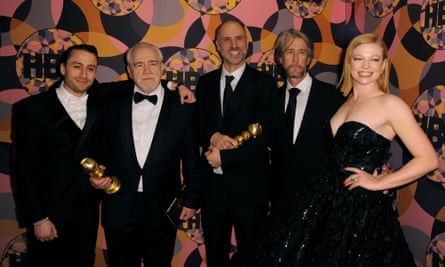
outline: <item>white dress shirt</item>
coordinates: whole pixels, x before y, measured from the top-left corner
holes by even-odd
[[[56,93],[58,98],[67,112],[70,117],[80,129],[83,129],[86,121],[87,111],[87,103],[88,95],[86,92],[80,97],[75,96],[70,93],[66,90],[64,86],[64,82],[62,82],[60,87],[56,88]]]
[[[222,71],[220,79],[220,92],[221,114],[223,114],[223,107],[224,89],[226,85],[226,76],[233,76],[234,78],[231,82],[231,86],[233,90],[234,91],[246,67],[245,63],[243,66],[236,70],[232,73],[230,73],[223,67],[222,66]],[[214,170],[212,171],[217,174],[223,174],[223,171],[221,167],[220,167],[212,169]]]
[[[289,96],[289,90],[292,88],[297,88],[301,91],[297,96],[297,102],[295,114],[293,136],[293,143],[295,143],[296,138],[297,138],[304,114],[307,104],[311,88],[312,82],[312,78],[308,73],[303,80],[295,87],[292,87],[287,81],[286,86],[285,102],[284,109],[284,113],[287,107]]]
[[[222,115],[224,111],[223,108],[224,89],[226,85],[226,76],[233,76],[234,78],[231,82],[231,86],[234,92],[235,90],[237,85],[246,67],[245,63],[243,66],[236,70],[232,73],[229,73],[223,66],[220,81],[220,94],[221,112]]]
[[[140,166],[142,169],[144,165],[151,147],[152,142],[162,106],[164,96],[164,92],[161,83],[150,95],[157,95],[157,101],[156,105],[146,100],[136,103],[133,100],[132,109],[132,123],[133,137],[137,159]],[[143,192],[143,180],[141,175],[139,182],[138,192]],[[142,94],[146,94],[144,92],[135,86],[134,91]]]

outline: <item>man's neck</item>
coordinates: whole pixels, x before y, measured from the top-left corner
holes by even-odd
[[[86,92],[79,92],[74,90],[68,86],[67,85],[64,81],[61,85],[61,86],[65,92],[69,95],[79,98],[87,94]]]
[[[246,64],[244,60],[242,63],[236,65],[223,63],[224,68],[228,73],[232,73],[236,71],[241,68]]]
[[[304,75],[298,78],[296,78],[292,77],[287,79],[287,81],[290,85],[292,88],[296,88],[304,79],[308,74],[306,72]]]

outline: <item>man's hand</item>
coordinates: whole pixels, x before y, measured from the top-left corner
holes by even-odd
[[[215,132],[210,139],[210,143],[212,148],[215,148],[219,150],[227,150],[234,149],[238,147],[238,142],[234,139],[226,135],[224,135],[218,132]]]
[[[217,168],[221,166],[221,163],[220,150],[214,147],[210,147],[208,151],[205,152],[205,156],[210,166],[214,167],[212,168]]]
[[[182,84],[178,84],[180,85],[179,87],[177,83],[176,85],[174,85],[177,89],[180,96],[180,98],[181,104],[188,103],[192,103],[196,102],[196,98],[192,90],[191,90],[186,86]]]
[[[111,178],[107,176],[107,177],[98,178],[96,177],[90,177],[89,181],[93,188],[97,189],[101,189],[104,190],[110,187],[111,183],[112,183],[112,179]]]
[[[34,232],[36,239],[43,242],[47,241],[51,241],[54,239],[58,237],[57,231],[55,226],[48,218],[47,220],[37,225],[34,225]]]
[[[93,177],[91,176],[89,180],[92,187],[96,189],[100,189],[104,190],[110,187],[112,181],[111,177],[105,176],[107,177]],[[99,165],[99,168],[103,170],[107,169],[104,167],[106,166],[101,165]]]
[[[183,207],[179,217],[180,220],[185,221],[189,220],[190,219],[196,214],[196,210],[191,208]]]

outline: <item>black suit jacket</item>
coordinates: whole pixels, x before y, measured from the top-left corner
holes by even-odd
[[[114,230],[122,230],[126,228],[133,204],[136,198],[139,179],[142,174],[144,188],[143,195],[146,200],[147,207],[146,211],[154,223],[161,223],[165,221],[164,211],[181,186],[181,159],[182,161],[182,171],[186,188],[185,207],[199,209],[199,148],[197,144],[193,114],[195,105],[191,104],[180,105],[179,95],[164,88],[164,100],[162,106],[154,136],[148,156],[143,167],[139,166],[136,156],[132,132],[132,108],[134,84],[131,80],[100,85],[106,90],[116,91],[120,87],[120,93],[106,103],[104,108],[103,141],[101,163],[107,167],[107,171],[121,179],[121,188],[117,193],[104,196],[102,206],[102,223],[104,227]]]
[[[276,107],[278,107],[277,126],[277,135],[274,139],[274,145],[272,145],[272,163],[273,169],[272,174],[275,188],[273,200],[282,199],[292,196],[297,192],[304,189],[308,182],[319,172],[323,165],[324,160],[329,148],[329,141],[331,134],[327,127],[330,119],[339,107],[344,101],[343,97],[332,85],[313,79],[310,94],[298,135],[294,144],[291,143],[288,130],[284,123],[285,101],[286,84],[279,89],[279,101]]]
[[[274,99],[276,95],[276,83],[273,77],[247,66],[236,87],[224,119],[221,114],[220,83],[221,69],[215,70],[200,77],[196,91],[198,103],[200,138],[200,143],[204,153],[210,145],[210,137],[217,132],[233,137],[247,129],[248,125],[257,122],[262,123],[263,133],[259,137],[249,140],[236,149],[230,150],[221,150],[221,156],[224,186],[229,199],[236,203],[240,201],[256,203],[264,203],[269,198],[269,189],[267,181],[268,175],[268,158],[267,143],[272,131],[272,114]],[[208,189],[215,180],[211,178],[213,169],[203,155],[202,160],[203,169],[202,190],[204,197],[212,197],[212,191]]]
[[[99,116],[99,104],[106,95],[100,94],[95,86],[90,89],[87,105],[87,119],[82,131],[70,117],[57,97],[55,89],[60,84],[58,83],[46,92],[19,101],[13,107],[13,123],[12,128],[14,181],[17,187],[17,206],[23,214],[27,226],[48,216],[60,231],[65,224],[74,222],[88,213],[97,212],[99,198],[96,190],[89,185],[89,177],[83,173],[80,167],[80,162],[83,157],[96,155],[97,131]]]

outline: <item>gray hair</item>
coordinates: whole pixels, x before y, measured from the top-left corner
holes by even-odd
[[[134,50],[134,49],[141,48],[149,48],[154,50],[158,54],[160,62],[164,61],[163,60],[163,55],[161,50],[156,46],[150,43],[143,42],[139,42],[134,45],[127,51],[126,56],[126,63],[129,64],[130,64],[130,62],[131,56]]]

